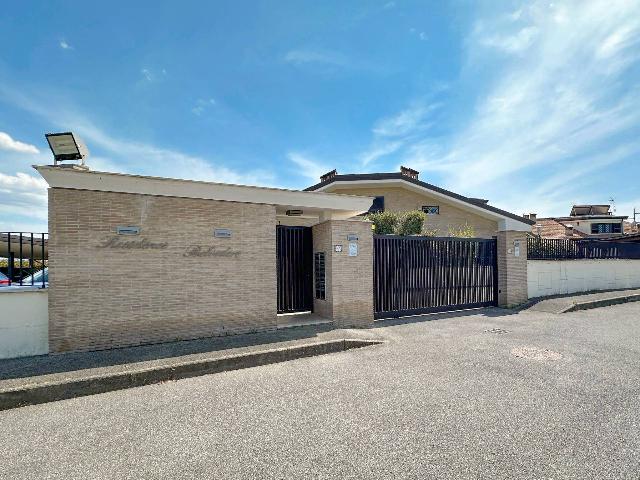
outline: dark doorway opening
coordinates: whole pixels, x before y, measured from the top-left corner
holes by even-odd
[[[278,313],[288,313],[313,311],[313,252],[312,229],[308,227],[287,226],[277,225],[277,307]]]

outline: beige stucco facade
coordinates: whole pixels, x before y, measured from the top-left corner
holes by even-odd
[[[449,229],[458,229],[466,225],[473,227],[475,236],[479,238],[492,238],[496,236],[498,231],[498,222],[470,211],[464,210],[453,204],[426,192],[420,193],[414,190],[398,186],[386,186],[382,185],[362,187],[355,185],[332,185],[326,192],[356,195],[373,196],[384,196],[384,203],[385,211],[403,212],[413,210],[421,210],[424,205],[439,206],[440,215],[429,215],[424,227],[436,231],[436,236],[450,236]]]

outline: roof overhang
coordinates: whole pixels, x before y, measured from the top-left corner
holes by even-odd
[[[534,222],[521,221],[510,216],[488,209],[489,205],[481,206],[466,200],[424,187],[418,184],[399,178],[391,179],[361,180],[346,180],[348,181],[337,180],[319,187],[314,191],[321,192],[330,191],[333,187],[340,186],[369,187],[374,187],[382,185],[387,186],[394,186],[407,188],[422,194],[427,193],[431,196],[438,198],[463,210],[469,211],[479,216],[498,222],[498,231],[530,231],[531,227]]]
[[[202,199],[246,203],[275,205],[278,216],[285,215],[287,210],[301,210],[311,219],[317,219],[314,223],[330,219],[347,219],[367,212],[373,201],[372,197],[281,189],[167,178],[92,171],[54,166],[34,166],[51,188],[60,188],[125,193],[159,196]]]

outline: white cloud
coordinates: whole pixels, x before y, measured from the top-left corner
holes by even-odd
[[[15,140],[8,134],[4,132],[0,132],[0,150],[4,150],[28,154],[38,154],[39,152],[38,148],[33,145],[25,143]]]
[[[319,177],[330,170],[326,165],[303,154],[298,152],[289,152],[287,156],[289,160],[301,168],[297,170],[297,173],[310,179],[315,183],[319,182]]]
[[[59,44],[60,48],[65,49],[63,50],[72,49],[74,48],[65,40],[63,39],[59,41]]]
[[[312,64],[323,64],[333,66],[346,66],[348,62],[347,58],[340,53],[320,50],[308,49],[295,49],[288,52],[284,55],[284,61],[295,65]]]
[[[216,100],[212,98],[207,99],[197,99],[195,106],[191,110],[192,113],[198,116],[202,115],[207,109],[217,104]]]
[[[419,31],[415,28],[410,28],[409,31],[411,35],[415,35],[416,36],[422,41],[424,41],[428,39],[428,37],[427,33],[423,31]]]
[[[442,104],[422,99],[414,102],[405,109],[394,115],[378,120],[372,128],[373,139],[370,146],[364,151],[358,155],[362,168],[367,169],[371,163],[380,158],[398,152],[407,145],[411,145],[419,135],[428,130],[433,124],[432,115]],[[438,87],[437,92],[445,87]]]
[[[531,45],[538,34],[538,28],[531,26],[523,28],[516,33],[511,35],[493,35],[482,38],[481,43],[485,46],[499,49],[509,53],[516,53],[524,51]]]
[[[640,2],[596,0],[590,2],[570,1],[559,6],[543,2],[535,2],[520,10],[518,15],[487,16],[471,35],[468,47],[471,60],[488,61],[486,46],[478,41],[479,32],[492,32],[497,47],[514,53],[526,50],[526,54],[500,58],[499,75],[483,91],[469,117],[446,143],[423,136],[408,147],[405,162],[421,170],[435,170],[443,173],[447,187],[472,195],[489,196],[490,192],[508,208],[535,211],[550,198],[541,196],[533,184],[530,176],[576,174],[572,181],[556,187],[558,202],[568,202],[581,186],[597,177],[586,166],[608,157],[610,161],[628,161],[640,152],[640,146],[632,139],[640,136],[640,81],[637,74],[626,74],[638,65],[638,43],[640,39]],[[412,124],[411,115],[404,115],[406,125]]]
[[[275,177],[272,172],[259,169],[246,170],[229,168],[216,160],[193,155],[176,150],[113,135],[98,126],[85,115],[66,104],[57,100],[54,94],[49,93],[46,103],[39,98],[27,96],[24,92],[10,88],[0,83],[0,96],[17,106],[38,116],[57,128],[70,130],[79,135],[92,150],[102,150],[101,157],[89,156],[87,163],[90,167],[105,166],[119,172],[239,184],[272,185]]]
[[[11,230],[16,231],[46,231],[47,209],[47,183],[41,178],[24,173],[19,173],[12,175],[0,173],[0,230],[5,231]],[[16,221],[15,218],[31,219],[25,222],[24,220]]]
[[[142,68],[141,71],[142,76],[148,81],[150,82],[154,80],[155,77],[154,76],[150,70],[146,68]]]
[[[104,149],[111,154],[110,164],[116,166],[120,171],[170,177],[238,184],[269,185],[275,180],[272,173],[261,170],[235,170],[214,163],[201,157],[188,154],[175,150],[159,147],[145,143],[132,141],[115,137],[98,128],[86,120],[74,128],[88,143]],[[91,156],[87,162],[90,166],[92,162]]]
[[[399,150],[402,146],[404,142],[402,141],[393,141],[389,142],[385,142],[377,143],[373,145],[367,150],[361,154],[359,158],[364,166],[380,158],[395,152]]]
[[[385,137],[396,137],[414,133],[418,130],[422,130],[429,127],[431,123],[425,123],[426,118],[433,112],[441,106],[439,103],[430,104],[422,102],[416,102],[415,104],[395,115],[380,120],[373,126],[373,133],[378,136]]]

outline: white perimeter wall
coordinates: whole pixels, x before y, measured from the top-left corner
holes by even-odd
[[[529,298],[551,295],[573,293],[594,290],[600,290],[634,288],[640,288],[640,260],[615,260],[602,259],[598,260],[559,260],[555,261],[539,260],[528,260],[527,270],[528,294]]]
[[[0,292],[0,359],[46,354],[48,353],[48,295],[46,289],[38,289],[30,287],[1,287]]]

